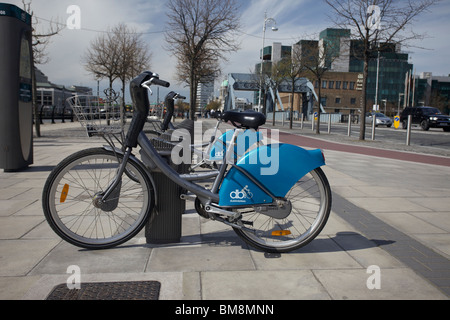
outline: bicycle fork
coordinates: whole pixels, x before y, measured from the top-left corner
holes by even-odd
[[[100,192],[94,196],[93,203],[95,207],[107,212],[114,211],[117,207],[119,200],[122,183],[122,176],[125,171],[127,163],[132,151],[132,147],[128,147],[125,152],[121,163],[117,171],[116,176],[112,182],[104,192]],[[116,155],[117,158],[120,162],[120,158]]]

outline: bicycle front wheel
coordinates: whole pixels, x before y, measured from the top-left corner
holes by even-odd
[[[104,249],[114,247],[131,239],[142,229],[149,218],[154,205],[154,195],[153,186],[147,174],[140,164],[131,159],[127,162],[126,173],[122,175],[120,184],[113,192],[108,204],[104,206],[97,205],[99,197],[117,177],[117,171],[123,159],[121,155],[99,148],[82,151],[70,156],[59,164],[51,173],[45,185],[43,192],[43,208],[45,216],[50,226],[61,238],[74,245],[89,249]]]
[[[238,209],[241,213],[241,218],[240,222],[243,228],[234,228],[234,232],[249,244],[266,252],[279,253],[289,252],[301,248],[309,243],[318,236],[324,227],[328,219],[331,208],[332,197],[329,183],[321,168],[312,171],[298,181],[290,190],[285,197],[290,203],[291,209],[289,215],[282,219],[276,219],[252,208]]]

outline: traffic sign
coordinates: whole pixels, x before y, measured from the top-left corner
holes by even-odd
[[[399,116],[395,116],[394,119],[394,125],[395,129],[398,129],[400,126],[400,118]]]

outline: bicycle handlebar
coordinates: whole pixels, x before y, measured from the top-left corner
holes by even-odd
[[[172,91],[166,96],[165,100],[165,104],[167,108],[167,112],[164,118],[164,120],[161,129],[163,130],[161,131],[166,131],[168,129],[169,125],[170,122],[174,113],[174,100],[177,99],[186,99],[186,97],[182,96],[181,95],[177,93]]]
[[[166,81],[159,79],[159,75],[149,71],[145,71],[135,78],[130,83],[130,91],[133,104],[133,119],[126,137],[125,144],[126,147],[137,147],[137,140],[140,133],[143,129],[146,122],[150,107],[149,98],[148,99],[147,89],[151,91],[149,86],[153,84],[165,87],[169,87],[170,83]]]
[[[147,84],[145,83],[150,82],[150,84],[156,85],[164,87],[170,87],[170,83],[168,82],[155,77],[152,77],[151,79],[143,84],[141,85]]]

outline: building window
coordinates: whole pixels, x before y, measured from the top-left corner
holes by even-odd
[[[38,91],[37,96],[37,104],[43,106],[52,106],[53,104],[53,97],[52,92],[48,91]]]
[[[335,99],[335,103],[338,104],[342,103],[341,102],[341,98],[336,97],[338,98]]]
[[[341,89],[341,81],[336,81],[336,87],[334,88],[338,89]]]
[[[351,98],[350,100],[350,104],[353,105],[357,104],[356,103],[356,98]]]
[[[319,86],[319,82],[317,79],[315,82],[315,88],[318,88]]]
[[[329,81],[329,85],[328,88],[330,89],[334,89],[334,81]]]
[[[343,89],[346,90],[348,89],[348,83],[349,82],[345,81],[343,83]]]
[[[355,82],[350,82],[350,90],[354,90],[355,88]]]
[[[323,81],[322,82],[322,88],[325,89],[327,88],[327,81],[325,80]]]
[[[327,103],[327,99],[328,98],[325,97],[321,98],[321,105],[324,107],[326,107]]]

